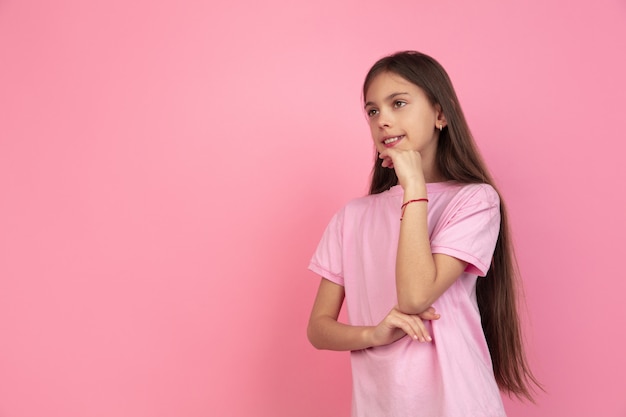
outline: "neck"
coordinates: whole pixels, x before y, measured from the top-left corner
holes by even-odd
[[[447,180],[444,178],[437,166],[436,159],[434,155],[430,155],[425,158],[422,158],[422,167],[424,175],[425,182],[428,183],[443,182]]]

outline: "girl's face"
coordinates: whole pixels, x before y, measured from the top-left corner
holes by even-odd
[[[421,153],[422,159],[426,158],[434,161],[440,124],[446,126],[445,118],[439,107],[431,104],[423,90],[395,73],[387,72],[382,72],[373,79],[366,93],[365,102],[365,110],[376,149],[380,152],[387,148],[393,147],[400,150],[413,150]]]

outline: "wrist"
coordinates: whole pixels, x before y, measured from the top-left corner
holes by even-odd
[[[407,201],[411,199],[423,198],[427,198],[427,188],[425,183],[416,183],[410,185],[403,188],[404,192],[404,201]]]
[[[373,347],[377,346],[377,344],[375,340],[375,327],[369,326],[367,326],[363,328],[362,335],[362,339],[365,346],[369,347]]]
[[[407,206],[414,203],[423,203],[427,205],[429,201],[427,198],[420,198],[418,199],[410,199],[404,202],[401,207],[401,212],[400,221],[402,221]]]

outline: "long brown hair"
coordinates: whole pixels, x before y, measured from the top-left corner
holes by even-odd
[[[525,356],[517,308],[518,271],[510,236],[505,205],[500,197],[501,224],[499,234],[490,268],[486,277],[477,279],[476,292],[482,325],[492,360],[495,378],[500,388],[509,393],[533,401],[532,393],[535,387],[542,388],[531,371]],[[447,123],[439,135],[436,159],[437,167],[444,178],[462,183],[487,183],[497,189],[476,146],[450,79],[443,67],[433,58],[415,51],[404,51],[382,58],[374,64],[366,76],[363,87],[364,98],[373,79],[382,72],[390,72],[398,75],[419,87],[424,91],[432,104],[440,106]],[[382,167],[382,160],[375,155],[370,194],[380,193],[397,184],[398,180],[394,170]]]

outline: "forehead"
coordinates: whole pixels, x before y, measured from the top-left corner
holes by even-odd
[[[411,95],[418,95],[423,96],[424,94],[419,87],[397,74],[390,72],[382,72],[374,77],[366,91],[365,102],[375,102],[382,101],[394,94],[401,93],[407,93]]]

